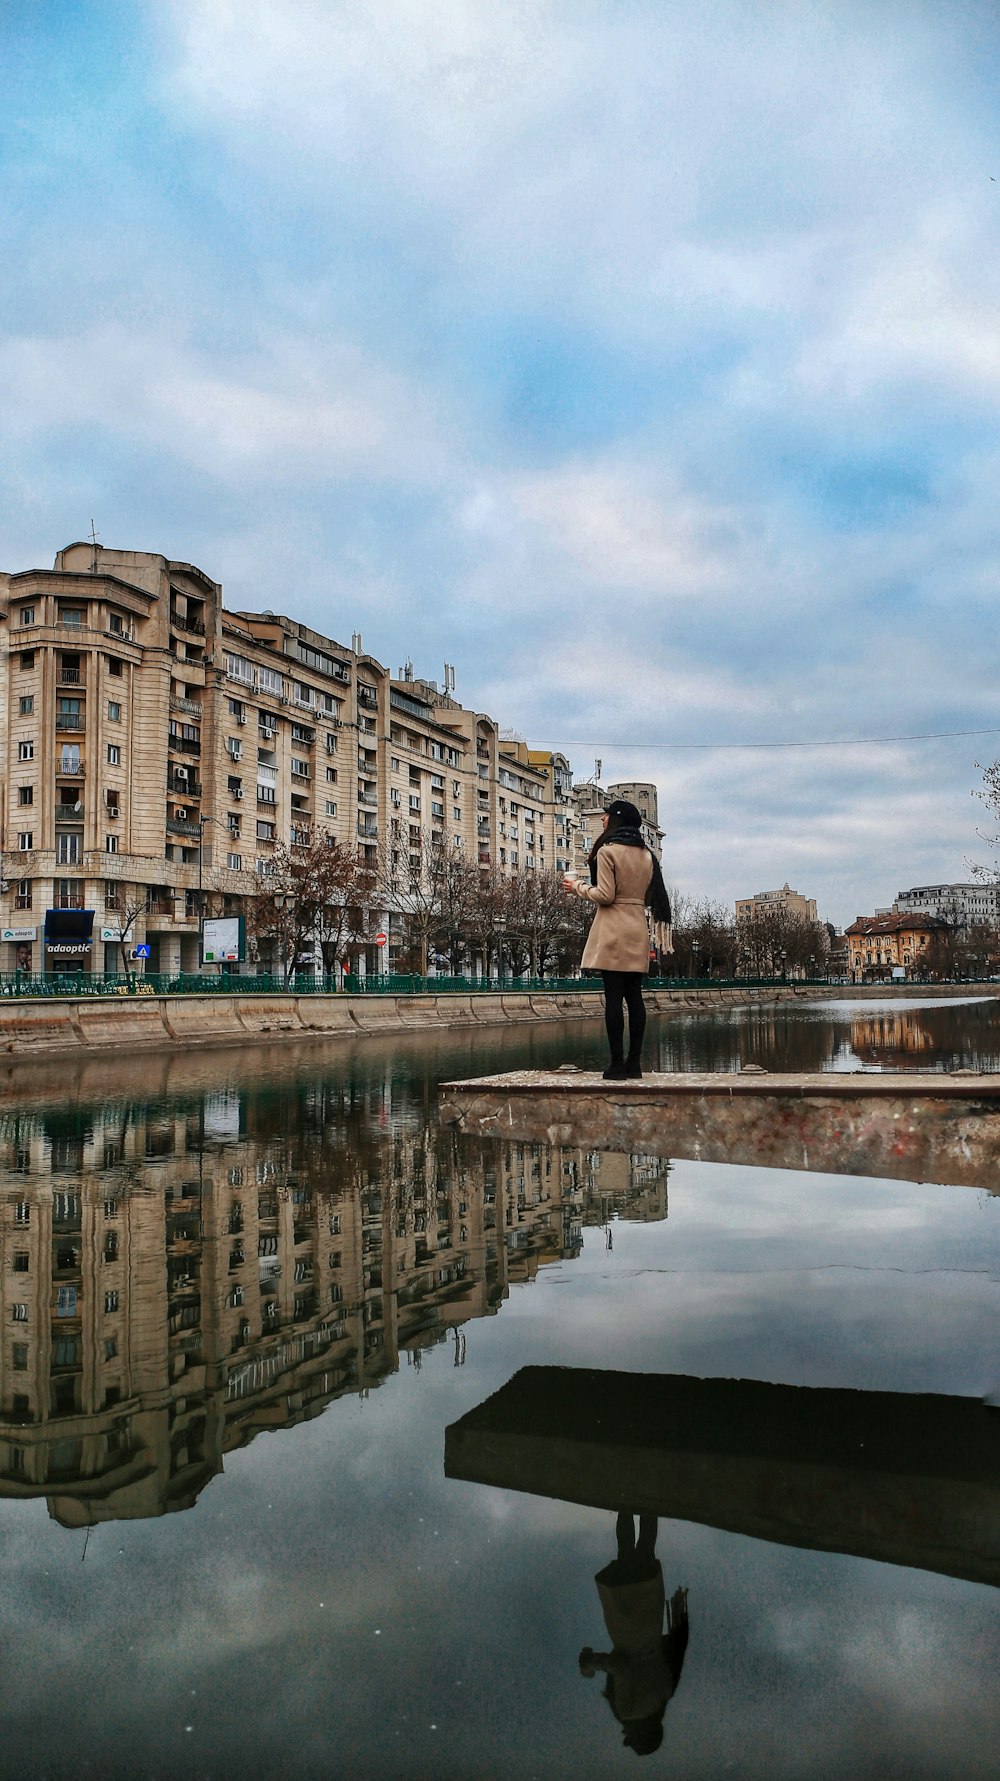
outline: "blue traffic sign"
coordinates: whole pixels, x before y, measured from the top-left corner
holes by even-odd
[[[151,946],[148,944],[138,944],[134,949],[135,957],[140,958],[147,959],[151,957]]]

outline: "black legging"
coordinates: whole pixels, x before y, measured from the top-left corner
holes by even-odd
[[[629,1057],[636,1062],[640,1057],[646,1024],[646,1011],[642,996],[642,972],[602,971],[605,997],[605,1022],[612,1058],[619,1059],[624,1056],[624,1008],[627,1007],[629,1024]]]

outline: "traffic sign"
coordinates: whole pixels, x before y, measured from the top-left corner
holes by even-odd
[[[142,959],[147,959],[151,957],[151,945],[142,943],[135,946],[134,951],[134,957]]]
[[[375,944],[380,947],[387,945],[388,935],[384,932],[379,932],[375,937]]]

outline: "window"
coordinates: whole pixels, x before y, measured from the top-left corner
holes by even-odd
[[[20,741],[18,747],[18,756],[19,760],[24,761],[30,760],[34,758],[34,746],[32,741]]]
[[[16,1227],[21,1228],[27,1228],[30,1224],[30,1214],[31,1212],[30,1203],[26,1201],[15,1202],[15,1207],[14,1222]]]
[[[18,788],[18,803],[21,807],[33,805],[33,786],[29,785],[23,785]]]
[[[20,609],[20,624],[23,626],[30,626],[34,625],[36,621],[35,614],[35,608],[32,606],[25,606]]]
[[[112,765],[121,765],[121,750],[120,745],[114,744],[107,744],[107,764]]]
[[[22,831],[18,833],[18,850],[22,852],[28,852],[33,850],[33,831]]]
[[[227,859],[227,864],[229,869],[237,871],[242,871],[242,856],[237,853],[229,853]]]
[[[252,685],[254,680],[254,671],[253,664],[247,659],[235,654],[227,654],[225,658],[227,675],[232,678],[243,682],[248,685]]]
[[[107,660],[108,674],[114,677],[121,677],[123,672],[123,664],[120,659],[108,656]]]
[[[229,812],[227,816],[228,831],[232,837],[239,837],[241,830],[241,817],[236,813]]]
[[[103,1247],[103,1261],[110,1263],[116,1261],[118,1257],[119,1240],[117,1232],[112,1231],[105,1235]]]
[[[17,1322],[28,1322],[28,1308],[26,1303],[13,1303],[11,1311],[12,1321]]]
[[[337,769],[327,766],[326,771],[326,779],[327,783],[337,783],[338,776]]]
[[[325,813],[327,816],[336,817],[337,813],[337,806],[336,802],[328,799],[325,803]]]
[[[29,1272],[29,1256],[27,1252],[19,1251],[13,1253],[12,1262],[13,1271],[25,1273]]]
[[[117,835],[108,833],[105,837],[105,852],[109,855],[117,854],[119,850],[119,839]]]
[[[79,773],[81,761],[81,753],[79,744],[71,744],[65,743],[60,746],[60,757],[59,772],[66,774],[75,775]]]
[[[26,1344],[15,1343],[12,1347],[12,1358],[14,1370],[26,1370],[28,1362],[28,1348]]]
[[[276,826],[274,822],[258,820],[256,826],[256,833],[258,840],[272,840],[275,838]]]
[[[121,717],[121,705],[114,701],[108,701],[108,719],[111,721],[120,721]]]
[[[82,856],[82,833],[78,831],[70,831],[57,834],[57,863],[64,864],[79,864]]]
[[[117,636],[125,636],[125,626],[123,618],[119,613],[113,611],[109,613],[108,622],[108,630],[113,634]]]
[[[309,779],[309,764],[305,761],[299,760],[294,757],[291,761],[291,776],[303,779]]]
[[[63,909],[80,909],[84,908],[83,891],[83,881],[66,878],[55,879],[54,888],[54,895],[55,907]]]
[[[259,668],[258,673],[258,686],[261,691],[281,696],[282,692],[282,678],[279,671],[267,668]]]
[[[21,669],[25,671],[29,671],[33,669],[35,664],[35,652],[31,650],[20,652],[19,663]]]
[[[115,1336],[111,1336],[104,1339],[104,1357],[105,1361],[111,1360],[117,1356],[117,1341]]]
[[[32,714],[34,710],[34,695],[29,695],[20,697],[19,702],[19,714],[23,716]]]
[[[15,907],[20,910],[31,909],[32,905],[32,880],[24,879],[17,882],[15,901]]]
[[[83,619],[83,609],[63,607],[59,611],[58,615],[59,621],[66,626],[75,627],[82,625]]]

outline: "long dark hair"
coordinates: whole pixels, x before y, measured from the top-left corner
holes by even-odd
[[[637,807],[627,800],[616,800],[607,808],[608,826],[596,839],[588,855],[588,863],[591,885],[597,885],[597,860],[600,849],[613,842],[623,845],[641,847],[650,854],[653,870],[645,901],[651,909],[655,921],[670,923],[672,919],[671,905],[658,860],[643,840],[641,830],[642,817]]]

